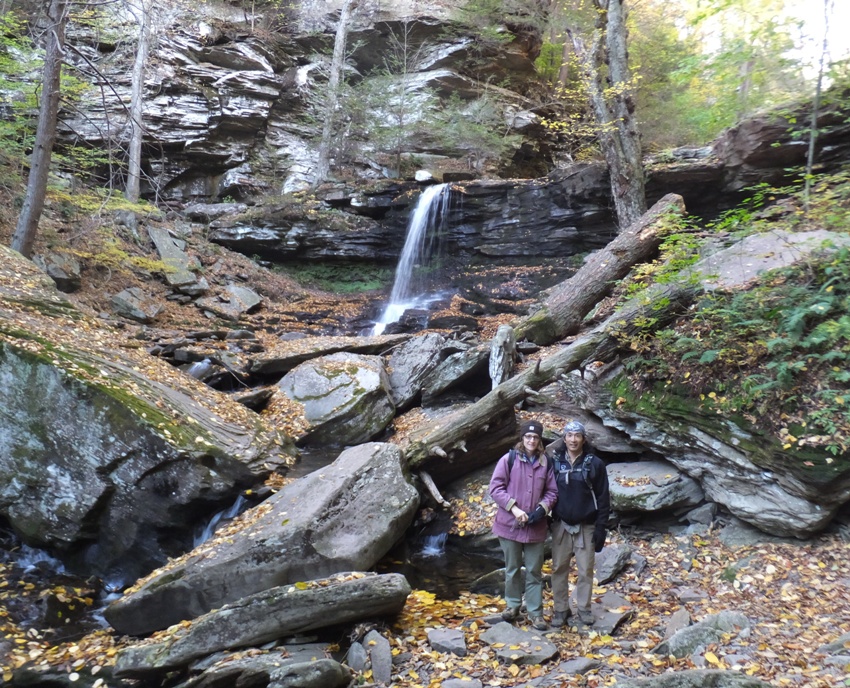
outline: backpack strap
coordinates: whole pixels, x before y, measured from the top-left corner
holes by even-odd
[[[590,470],[590,466],[592,455],[590,454],[586,454],[582,464],[582,473],[585,481],[590,491],[594,505],[594,508],[598,511],[597,497],[589,476]]]
[[[509,479],[516,459],[516,448],[510,448],[508,455],[508,477]],[[540,458],[541,465],[545,468],[548,468],[549,465],[548,458],[544,452]]]

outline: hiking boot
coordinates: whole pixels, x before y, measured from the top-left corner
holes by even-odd
[[[594,625],[595,619],[591,611],[578,610],[578,617],[582,624],[588,625]]]
[[[565,625],[567,620],[572,614],[571,610],[564,611],[555,611],[552,618],[551,623],[552,627],[561,627]]]
[[[543,616],[539,615],[531,618],[533,628],[537,630],[543,631],[548,630],[548,625]]]
[[[518,618],[519,614],[519,607],[508,607],[501,613],[501,617],[504,621],[513,622]]]

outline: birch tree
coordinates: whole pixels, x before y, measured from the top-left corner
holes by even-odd
[[[127,200],[135,203],[139,200],[141,175],[141,157],[144,128],[143,123],[143,100],[145,68],[150,48],[153,0],[138,0],[134,3],[128,3],[127,8],[137,21],[139,31],[137,47],[132,74],[131,89],[131,100],[129,117],[131,130],[128,148],[128,166],[125,196]]]
[[[11,247],[26,257],[31,257],[40,219],[44,206],[53,147],[55,140],[61,91],[60,86],[66,27],[69,8],[69,0],[50,0],[47,10],[47,21],[46,44],[37,129],[31,160],[27,189],[22,209],[12,238]]]
[[[823,39],[819,59],[818,71],[812,107],[805,175],[804,198],[805,211],[809,212],[811,184],[813,176],[813,171],[817,137],[818,133],[817,127],[822,91],[826,57],[828,53],[829,43],[828,37],[830,16],[834,7],[833,0],[824,0],[824,28]]]
[[[334,48],[329,77],[322,136],[318,151],[318,156],[313,185],[314,189],[328,178],[330,169],[330,157],[335,121],[339,103],[339,94],[342,76],[345,64],[345,50],[349,25],[353,13],[357,7],[359,0],[344,0],[335,36]]]

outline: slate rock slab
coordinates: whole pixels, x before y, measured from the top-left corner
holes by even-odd
[[[341,574],[333,578],[316,581],[309,587],[290,585],[272,588],[210,612],[179,628],[170,636],[159,642],[128,647],[118,655],[115,670],[116,676],[144,678],[187,666],[196,659],[224,650],[256,646],[293,634],[362,619],[393,615],[401,611],[410,592],[410,587],[402,574]]]
[[[526,664],[542,664],[558,654],[558,650],[556,646],[545,638],[544,634],[538,631],[518,628],[506,622],[500,622],[480,635],[481,640],[491,646],[495,651],[497,658],[504,663],[521,665]]]
[[[376,630],[370,630],[363,639],[363,645],[368,654],[374,681],[385,684],[391,683],[392,677],[392,655],[389,641]]]
[[[612,635],[621,624],[630,618],[634,613],[634,608],[630,602],[615,592],[607,591],[598,602],[592,602],[591,610],[595,618],[595,622],[591,629],[601,634]],[[574,617],[571,621],[575,623]]]
[[[817,652],[825,654],[846,654],[850,653],[850,633],[845,633],[833,641],[823,645],[818,648]]]
[[[746,616],[740,612],[724,611],[717,614],[709,615],[697,623],[683,628],[654,648],[653,653],[672,656],[680,658],[690,655],[699,647],[720,641],[725,634],[750,628],[750,623]]]
[[[704,494],[698,482],[681,472],[673,465],[664,461],[641,461],[637,462],[608,464],[612,508],[619,512],[648,512],[666,509],[695,506],[703,502]]]
[[[615,579],[629,564],[632,558],[633,548],[626,544],[620,543],[612,543],[611,545],[607,545],[595,556],[596,576],[597,580],[600,585],[604,585]]]
[[[438,628],[428,630],[427,635],[429,643],[434,651],[445,653],[450,653],[463,658],[467,653],[467,649],[463,632],[456,629]]]
[[[586,657],[577,657],[561,663],[551,671],[545,675],[531,681],[529,684],[535,688],[561,688],[568,679],[585,674],[601,666],[599,660]]]
[[[453,678],[442,682],[441,688],[483,688],[483,685],[481,681],[477,679],[463,679]]]

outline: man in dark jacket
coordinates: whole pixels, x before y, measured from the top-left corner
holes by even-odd
[[[552,626],[563,626],[570,615],[568,578],[571,559],[575,557],[578,576],[575,597],[579,620],[589,626],[595,621],[591,609],[591,600],[596,552],[600,552],[604,546],[610,506],[609,486],[606,466],[600,459],[585,448],[585,428],[580,422],[570,421],[564,428],[563,445],[553,447],[550,458],[555,472],[558,494],[558,499],[553,512],[552,535],[552,583],[554,603]]]

